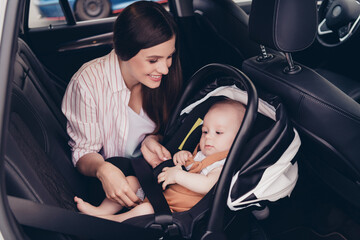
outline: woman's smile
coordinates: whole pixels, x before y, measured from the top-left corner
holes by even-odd
[[[157,82],[161,81],[162,77],[162,75],[155,75],[149,74],[150,79],[153,81]]]

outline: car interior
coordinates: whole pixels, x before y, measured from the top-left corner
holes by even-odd
[[[81,175],[72,164],[65,119],[60,108],[65,89],[72,76],[85,62],[109,53],[112,48],[112,28],[116,17],[77,22],[67,0],[59,0],[67,23],[29,28],[31,0],[16,0],[7,6],[13,20],[7,26],[12,33],[7,36],[10,40],[1,42],[1,55],[5,54],[4,45],[9,51],[9,62],[7,66],[0,57],[1,74],[8,73],[6,80],[1,141],[1,233],[5,239],[246,239],[253,240],[272,239],[351,240],[360,239],[360,80],[357,57],[360,52],[359,37],[360,2],[353,0],[294,1],[266,0],[239,1],[225,0],[170,0],[165,4],[178,24],[184,89],[165,136],[174,136],[181,119],[178,114],[192,99],[199,99],[197,93],[203,90],[220,86],[219,81],[241,82],[236,84],[249,93],[248,122],[258,107],[250,100],[254,94],[279,110],[276,117],[280,118],[280,112],[285,112],[286,126],[294,127],[301,138],[301,148],[294,158],[298,167],[298,178],[292,193],[275,201],[263,200],[256,206],[250,205],[237,211],[230,210],[226,203],[231,178],[245,160],[241,153],[253,161],[254,165],[264,161],[262,157],[274,154],[268,145],[278,146],[274,139],[283,139],[277,134],[265,145],[260,143],[259,148],[243,147],[262,136],[241,131],[232,147],[229,163],[224,168],[218,183],[207,196],[204,205],[186,213],[172,214],[161,205],[155,215],[131,219],[123,224],[78,213],[73,198],[75,194],[83,198],[89,195],[91,178]],[[270,126],[257,117],[255,126]],[[333,17],[340,7],[341,18]],[[254,158],[251,151],[262,153]],[[155,190],[149,189],[149,195],[156,195]]]

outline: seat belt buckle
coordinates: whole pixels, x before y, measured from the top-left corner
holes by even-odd
[[[172,215],[164,214],[158,214],[160,215],[155,215],[154,223],[152,223],[149,227],[152,229],[159,231],[159,230],[164,232],[166,236],[176,236],[180,234],[178,226],[174,223],[173,224],[173,219]]]

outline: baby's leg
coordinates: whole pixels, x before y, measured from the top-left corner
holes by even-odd
[[[140,216],[148,214],[153,214],[154,212],[152,205],[148,202],[145,202],[135,207],[129,211],[127,212],[115,215],[105,215],[99,216],[99,217],[107,219],[114,221],[121,222],[133,217]]]
[[[103,201],[98,207],[92,205],[78,197],[75,197],[74,200],[77,204],[77,207],[80,211],[81,212],[86,214],[95,216],[108,215],[114,214],[120,211],[123,207],[118,203],[106,198]],[[136,177],[132,176],[131,176],[126,177],[126,178],[132,190],[135,192],[140,188],[140,185]]]
[[[90,215],[95,216],[107,215],[116,213],[122,209],[121,205],[107,198],[105,198],[101,204],[97,207],[92,205],[89,203],[78,197],[75,197],[74,200],[75,201],[80,212]]]

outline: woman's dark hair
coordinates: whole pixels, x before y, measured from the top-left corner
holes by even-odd
[[[114,27],[114,48],[117,55],[122,61],[127,61],[136,55],[140,50],[152,47],[165,42],[175,36],[176,40],[175,46],[176,50],[172,57],[172,64],[167,75],[163,77],[159,88],[151,89],[142,84],[142,106],[144,110],[155,123],[156,127],[153,134],[162,133],[167,122],[170,112],[177,100],[181,87],[182,75],[178,50],[178,33],[176,24],[170,13],[165,10],[160,4],[149,1],[138,1],[128,6],[121,12],[116,20]]]

